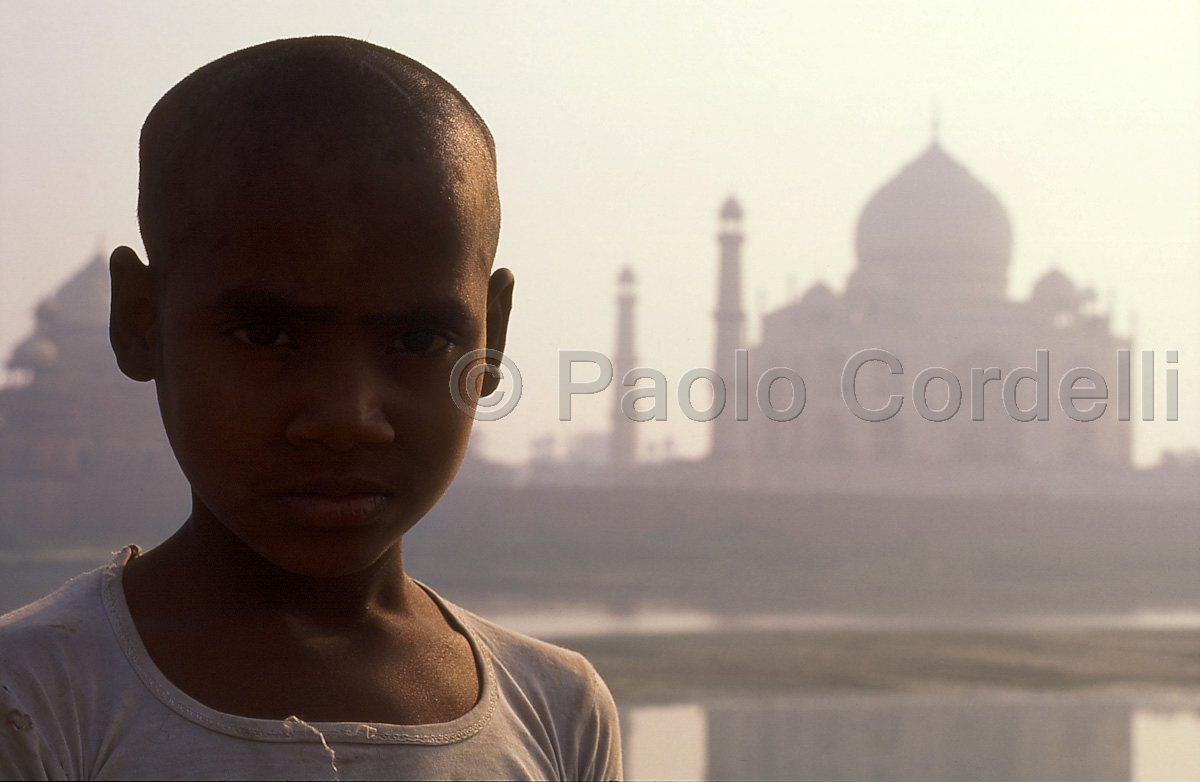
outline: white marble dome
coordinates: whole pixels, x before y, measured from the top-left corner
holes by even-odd
[[[935,140],[919,157],[907,165],[872,196],[861,213],[856,232],[858,265],[857,286],[875,287],[872,282],[888,282],[887,288],[903,287],[905,293],[949,294],[972,298],[1002,299],[1006,296],[1008,268],[1012,249],[1012,229],[1008,214],[998,198],[963,165],[951,158]]]

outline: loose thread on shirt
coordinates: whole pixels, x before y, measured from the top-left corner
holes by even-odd
[[[284,721],[286,725],[293,729],[298,726],[313,732],[319,739],[324,749],[328,754],[335,780],[341,779],[336,763],[336,753],[329,745],[323,733],[315,727],[309,724],[303,720],[294,715],[289,717]]]

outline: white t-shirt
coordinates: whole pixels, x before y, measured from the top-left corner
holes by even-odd
[[[578,654],[500,628],[433,595],[468,640],[481,675],[480,699],[470,711],[449,723],[410,726],[364,723],[255,719],[219,712],[196,701],[169,682],[151,661],[136,630],[124,598],[122,572],[133,551],[127,548],[109,565],[73,579],[50,596],[0,618],[0,778],[47,779],[152,778],[231,779],[620,779],[621,772],[620,737],[613,698],[590,664]]]

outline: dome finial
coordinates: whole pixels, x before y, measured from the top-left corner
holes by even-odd
[[[931,142],[936,145],[939,141],[940,121],[940,116],[938,100],[935,96],[931,104]]]
[[[722,205],[719,215],[722,220],[728,222],[736,222],[741,220],[743,216],[743,212],[739,202],[734,195],[731,194]]]

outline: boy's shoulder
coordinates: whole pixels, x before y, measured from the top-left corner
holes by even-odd
[[[0,653],[0,665],[20,662],[23,666],[54,650],[64,651],[68,648],[93,645],[99,635],[111,632],[103,603],[102,586],[104,577],[114,565],[110,564],[72,578],[52,593],[32,603],[0,616],[0,652],[20,648],[21,655]]]
[[[593,666],[582,654],[511,630],[453,604],[434,594],[434,598],[450,611],[479,643],[485,656],[495,662],[497,682],[503,687],[506,682],[518,687],[528,697],[544,699],[548,705],[571,708],[583,705],[590,701],[598,701],[601,709],[607,711],[613,699]]]
[[[515,632],[444,601],[436,596],[466,628],[468,637],[480,646],[479,657],[484,667],[483,678],[492,680],[499,699],[508,704],[507,712],[518,717],[525,731],[543,736],[553,748],[548,755],[559,759],[558,775],[564,778],[587,779],[621,778],[622,759],[618,711],[611,693],[592,665],[579,653]]]
[[[111,620],[111,610],[105,603],[111,599],[111,580],[119,578],[120,568],[137,549],[128,546],[109,564],[75,577],[46,597],[0,617],[0,684],[17,688],[27,696],[53,703],[80,704],[86,693],[100,689],[129,666]]]
[[[129,548],[111,564],[73,578],[49,596],[0,617],[0,713],[6,714],[10,731],[0,743],[0,777],[37,777],[56,769],[65,776],[88,773],[80,749],[86,742],[80,725],[108,723],[119,703],[95,696],[132,678],[105,608],[105,583]]]

